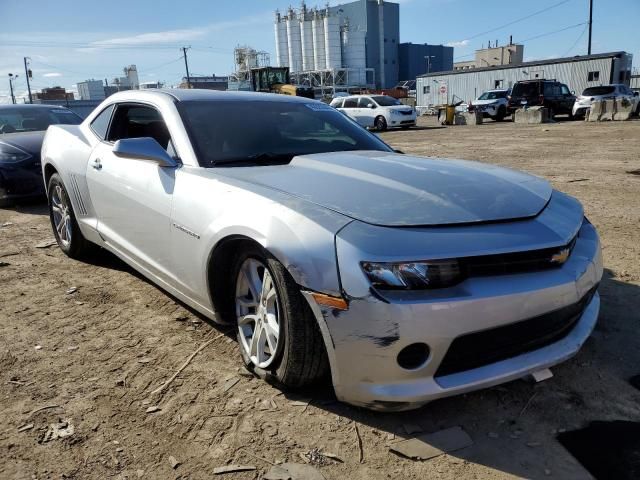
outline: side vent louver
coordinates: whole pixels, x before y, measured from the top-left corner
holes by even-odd
[[[76,175],[70,174],[71,187],[72,193],[76,202],[75,202],[78,208],[78,214],[82,216],[87,216],[87,211],[82,198],[78,184],[77,180]]]

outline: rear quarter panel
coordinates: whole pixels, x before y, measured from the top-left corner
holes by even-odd
[[[95,141],[88,130],[89,126],[82,125],[57,125],[49,127],[44,139],[41,153],[43,174],[46,182],[48,172],[53,168],[61,177],[71,201],[77,221],[84,236],[91,241],[100,242],[96,231],[97,221],[87,185],[86,178],[87,163],[93,149]]]

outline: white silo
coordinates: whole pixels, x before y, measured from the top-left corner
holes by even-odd
[[[307,71],[315,69],[313,42],[313,32],[312,21],[305,16],[300,19],[301,35],[302,65],[303,70]]]
[[[351,30],[347,28],[342,33],[344,50],[343,65],[355,71],[349,72],[349,77],[350,83],[362,84],[366,83],[366,32],[359,30]]]
[[[276,50],[276,58],[277,66],[284,67],[289,67],[289,57],[287,33],[287,29],[286,25],[278,11],[276,13],[276,17],[274,26],[275,30]]]
[[[289,10],[286,22],[287,35],[290,72],[297,72],[302,71],[302,52],[301,37],[300,22],[293,10]]]
[[[335,16],[329,16],[328,12],[324,20],[325,48],[326,68],[330,69],[341,68],[342,64],[341,38],[340,31],[340,18]]]
[[[325,40],[324,29],[324,21],[320,14],[316,10],[312,23],[314,58],[315,62],[314,67],[317,70],[326,68]]]

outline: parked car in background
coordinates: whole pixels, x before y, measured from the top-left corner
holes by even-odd
[[[471,111],[475,109],[481,110],[485,116],[489,117],[497,121],[501,121],[509,114],[508,109],[508,96],[511,90],[507,89],[498,89],[485,92],[470,104],[468,109]]]
[[[414,108],[403,104],[397,99],[384,95],[354,95],[341,98],[336,98],[331,102],[331,106],[337,109],[351,118],[365,128],[374,128],[382,132],[388,128],[398,127],[406,129],[416,125],[416,120],[417,116]]]
[[[572,111],[576,98],[574,94],[569,90],[568,86],[555,80],[539,79],[516,82],[512,88],[512,92],[508,99],[508,109],[510,114],[519,108],[537,106],[545,106],[549,111],[549,117],[552,118],[556,115],[565,114],[572,116]]]
[[[514,380],[564,361],[576,353],[594,330],[599,310],[598,287],[603,271],[599,237],[578,200],[558,191],[542,178],[484,163],[402,155],[326,104],[293,96],[177,89],[124,91],[110,96],[79,126],[54,126],[48,130],[42,153],[53,233],[62,251],[74,259],[92,255],[91,242],[104,247],[177,298],[213,320],[233,327],[244,364],[259,376],[296,389],[330,377],[339,400],[378,410],[407,410],[434,400]]]
[[[590,108],[592,103],[597,100],[601,100],[613,98],[620,99],[627,99],[632,105],[632,111],[636,114],[640,114],[640,97],[638,93],[633,91],[624,84],[612,84],[586,88],[582,93],[575,101],[572,112],[573,116],[583,117]]]
[[[41,172],[40,152],[45,132],[50,125],[57,124],[69,124],[76,125],[82,122],[82,118],[66,108],[57,106],[43,105],[21,104],[17,105],[0,105],[0,206],[11,205],[17,201],[38,198],[44,198],[45,190]]]

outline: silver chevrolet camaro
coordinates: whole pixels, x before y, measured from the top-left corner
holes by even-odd
[[[42,164],[53,230],[61,249],[73,259],[91,254],[94,244],[107,249],[175,297],[215,321],[235,325],[242,359],[255,373],[285,387],[302,387],[329,377],[339,400],[377,410],[406,410],[437,399],[517,379],[574,356],[593,330],[599,311],[598,285],[603,271],[599,238],[576,199],[553,189],[547,181],[509,169],[465,161],[402,155],[331,107],[316,101],[279,95],[183,90],[121,92],[106,99],[80,126],[50,126],[43,145]]]

